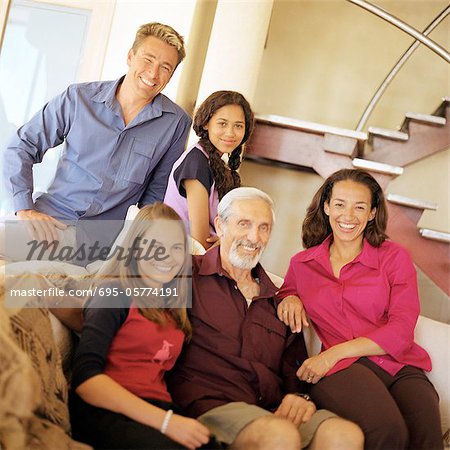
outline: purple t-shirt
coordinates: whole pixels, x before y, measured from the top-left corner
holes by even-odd
[[[217,190],[216,191],[213,175],[209,164],[208,155],[198,143],[184,153],[175,163],[170,174],[164,201],[168,205],[172,207],[180,216],[185,224],[187,230],[190,232],[190,227],[186,194],[183,181],[189,179],[194,179],[199,181],[205,188],[209,194],[209,216],[210,234],[215,236],[214,219],[217,214],[217,208],[219,201]]]

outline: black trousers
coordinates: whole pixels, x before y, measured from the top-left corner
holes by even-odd
[[[358,424],[365,433],[365,450],[443,450],[443,444],[439,408],[439,399],[434,387],[422,370],[409,366],[402,368],[396,375],[392,376],[367,358],[361,358],[349,368],[323,378],[315,385],[311,386],[310,395],[318,407],[328,409],[341,416]]]
[[[74,439],[90,445],[96,449],[149,449],[154,450],[183,449],[184,447],[170,439],[155,429],[144,425],[131,419],[124,415],[93,406],[85,402],[75,393],[71,392],[69,399],[69,405],[72,429],[72,435]],[[165,410],[171,409],[177,414],[181,414],[180,410],[175,404],[154,400],[143,399],[146,401]],[[223,448],[212,440],[201,449],[218,449]]]

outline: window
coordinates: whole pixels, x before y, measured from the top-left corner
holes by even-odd
[[[34,115],[47,101],[59,93],[76,80],[86,34],[88,29],[90,14],[89,10],[80,9],[41,3],[37,1],[13,0],[11,5],[0,55],[0,151],[3,151],[15,130]],[[61,148],[48,151],[42,163],[34,166],[34,192],[42,192],[46,190],[54,175]],[[3,184],[0,188],[0,213],[4,214],[12,208],[7,202]]]

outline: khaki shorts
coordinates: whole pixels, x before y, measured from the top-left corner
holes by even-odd
[[[271,415],[272,413],[260,407],[242,402],[232,402],[225,405],[214,408],[197,418],[200,422],[204,424],[216,438],[218,440],[227,444],[231,444],[242,429],[251,422],[261,417]],[[337,417],[335,414],[327,410],[318,410],[307,423],[303,424],[298,428],[301,436],[302,448],[307,447],[311,442],[317,429],[322,422],[328,419]]]

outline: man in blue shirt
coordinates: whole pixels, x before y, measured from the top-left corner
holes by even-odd
[[[67,229],[65,223],[86,219],[124,219],[129,205],[137,203],[141,205],[163,200],[168,178],[173,164],[183,152],[191,120],[183,110],[161,93],[185,55],[183,38],[171,27],[157,23],[150,23],[140,27],[127,59],[129,70],[125,76],[117,80],[75,84],[45,105],[31,120],[20,128],[3,154],[5,183],[11,196],[16,216],[26,222],[35,238],[50,242],[59,238],[59,230]],[[41,162],[46,150],[65,142],[65,147],[57,167],[55,178],[46,193],[33,195],[32,165]]]

